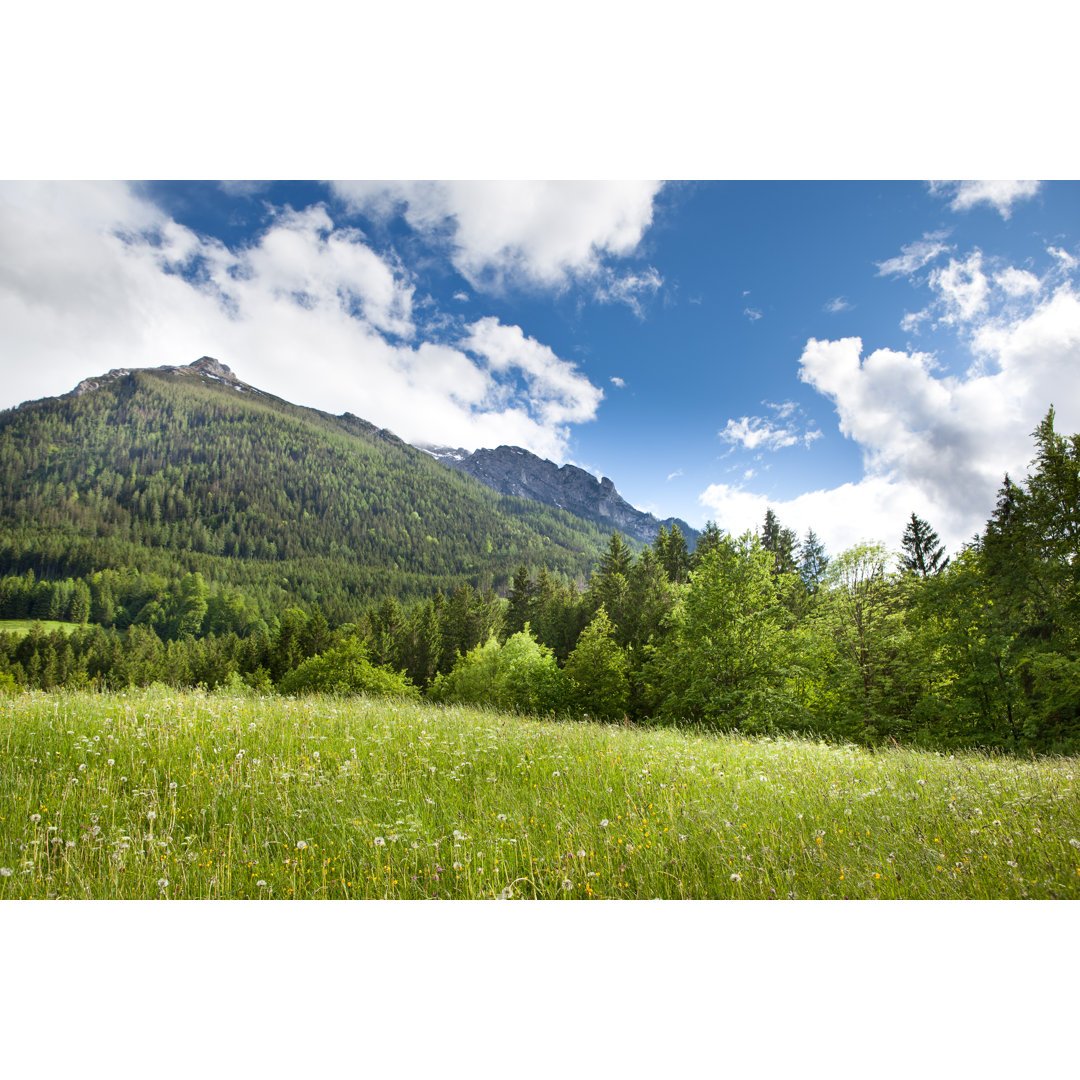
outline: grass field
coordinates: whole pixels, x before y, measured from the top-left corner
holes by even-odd
[[[898,749],[876,752],[791,738],[758,739],[524,719],[468,709],[361,699],[247,697],[153,689],[125,694],[34,692],[0,697],[0,732],[4,763],[0,784],[0,898],[764,898],[1080,898],[1080,814],[1075,759],[1024,760],[973,753],[952,756]]]
[[[39,622],[46,634],[57,630],[61,630],[67,633],[83,628],[81,624],[61,621],[24,619],[20,620],[0,619],[0,633],[6,632],[13,633],[19,637],[25,636]]]

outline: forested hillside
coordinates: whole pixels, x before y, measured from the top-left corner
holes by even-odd
[[[1056,433],[1052,409],[1035,432],[1031,471],[1019,483],[1005,476],[997,505],[982,533],[959,552],[946,553],[931,524],[911,513],[899,558],[877,543],[829,554],[811,529],[801,540],[769,510],[758,532],[734,538],[709,522],[692,552],[677,526],[641,551],[557,510],[495,494],[362,421],[295,408],[197,365],[193,368],[120,373],[63,398],[37,402],[0,415],[0,619],[68,621],[55,630],[24,621],[0,630],[0,691],[25,687],[228,686],[262,692],[395,694],[542,714],[768,734],[798,732],[870,745],[905,741],[942,748],[981,746],[1043,752],[1080,750],[1080,436]]]
[[[77,392],[0,413],[0,575],[33,573],[40,579],[82,578],[104,570],[162,576],[173,581],[197,571],[209,585],[239,589],[261,616],[268,619],[289,604],[317,605],[335,623],[355,618],[376,597],[421,598],[468,583],[476,589],[504,588],[519,562],[548,566],[554,574],[574,578],[587,574],[607,537],[596,525],[526,500],[500,497],[472,479],[446,468],[388,433],[348,414],[337,417],[291,405],[240,382],[223,366],[205,357],[189,367],[124,371],[82,383]]]

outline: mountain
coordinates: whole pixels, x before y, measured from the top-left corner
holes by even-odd
[[[657,520],[653,515],[634,508],[620,495],[608,477],[598,480],[591,474],[571,464],[560,467],[521,448],[503,445],[495,449],[479,449],[470,454],[467,450],[421,445],[420,448],[440,461],[477,479],[500,494],[530,499],[571,513],[646,544],[652,544],[662,526],[669,530],[677,524],[692,549],[699,533],[677,517]]]
[[[37,578],[84,577],[103,570],[159,576],[168,581],[198,571],[210,585],[238,590],[265,618],[289,604],[320,605],[331,622],[355,619],[372,601],[389,594],[405,601],[461,586],[504,589],[518,565],[544,566],[571,580],[589,575],[609,537],[608,528],[527,499],[501,496],[463,472],[447,468],[396,436],[348,413],[338,416],[294,405],[239,380],[227,366],[205,356],[190,365],[140,369],[119,368],[83,381],[69,393],[0,412],[0,576],[32,571]]]

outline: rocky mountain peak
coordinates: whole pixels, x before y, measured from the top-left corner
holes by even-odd
[[[419,447],[447,465],[467,473],[501,494],[531,499],[594,521],[606,527],[648,544],[655,539],[662,525],[670,529],[676,523],[692,547],[698,533],[682,520],[671,518],[660,521],[651,514],[634,508],[618,493],[612,480],[606,476],[599,480],[589,472],[570,464],[559,466],[520,447],[504,445],[494,449],[481,448],[470,454],[466,450],[427,446]]]

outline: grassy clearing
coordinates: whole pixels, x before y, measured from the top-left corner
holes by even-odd
[[[0,633],[5,632],[12,633],[18,637],[25,637],[35,625],[40,624],[45,633],[50,634],[56,630],[60,630],[69,633],[73,631],[83,629],[83,624],[62,621],[23,619],[19,620],[11,619],[0,619]]]
[[[7,898],[698,898],[1080,898],[1080,810],[1073,759],[1022,760],[969,753],[953,757],[909,750],[878,752],[793,739],[755,739],[529,720],[470,709],[359,699],[280,699],[151,690],[128,694],[28,693],[0,698],[4,769],[0,781],[0,897]]]

